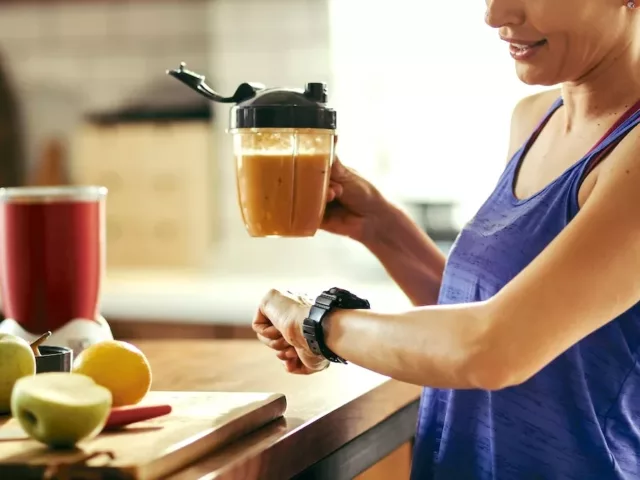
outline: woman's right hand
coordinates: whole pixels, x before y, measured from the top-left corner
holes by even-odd
[[[336,156],[332,167],[327,202],[328,202],[321,228],[328,232],[348,237],[364,244],[376,234],[377,223],[381,217],[387,203],[379,191],[369,182],[352,169],[345,167]]]

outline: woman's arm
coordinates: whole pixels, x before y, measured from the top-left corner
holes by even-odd
[[[327,344],[337,354],[356,364],[391,377],[416,384],[436,387],[498,389],[524,382],[577,342],[614,319],[640,301],[640,154],[640,135],[635,132],[624,140],[601,167],[595,186],[580,212],[546,249],[496,295],[486,302],[459,305],[416,308],[396,315],[378,313],[371,311],[335,311],[325,322]]]
[[[414,305],[419,306],[436,304],[443,274],[446,258],[436,245],[416,223],[404,212],[392,204],[388,205],[376,219],[375,234],[367,241],[362,242],[380,262],[390,276],[398,285]]]
[[[362,242],[377,258],[390,276],[416,306],[435,305],[437,301],[446,260],[445,256],[428,236],[404,211],[386,202],[384,207],[374,221],[375,225],[369,230],[374,233]],[[526,139],[537,123],[560,93],[558,88],[525,97],[517,103],[512,114],[508,155],[508,160]]]

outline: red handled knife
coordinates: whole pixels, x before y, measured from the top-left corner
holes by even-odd
[[[107,430],[114,429],[138,422],[155,418],[169,414],[172,410],[171,405],[162,404],[158,405],[138,405],[118,407],[113,407],[103,430]]]

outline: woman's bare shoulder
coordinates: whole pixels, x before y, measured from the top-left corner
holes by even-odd
[[[525,97],[518,102],[515,107],[512,114],[508,160],[519,149],[539,123],[553,103],[561,94],[560,89],[553,89],[541,92]]]

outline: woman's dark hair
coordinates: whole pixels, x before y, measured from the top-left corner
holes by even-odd
[[[21,120],[17,95],[9,78],[4,60],[0,51],[0,187],[23,185],[24,178],[25,162]]]

